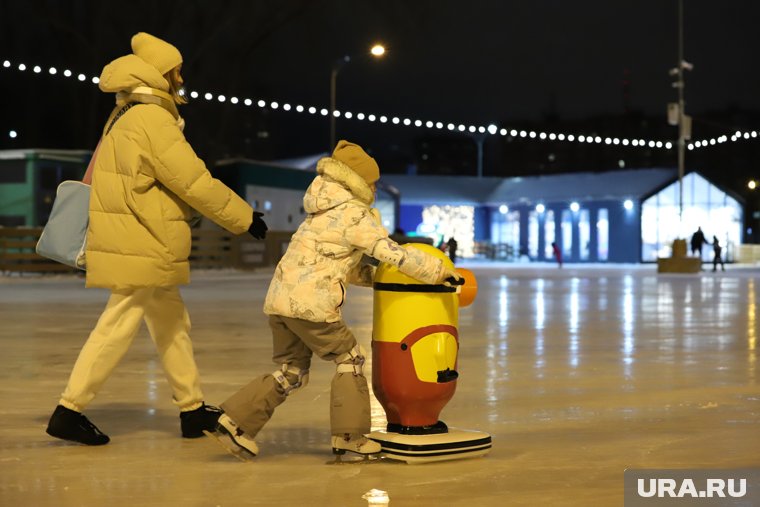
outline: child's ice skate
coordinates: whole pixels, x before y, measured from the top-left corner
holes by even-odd
[[[381,445],[378,443],[369,439],[363,435],[347,434],[342,435],[334,435],[331,437],[332,451],[336,458],[333,464],[361,462],[361,463],[373,461],[379,457],[378,455],[381,451]],[[355,460],[343,461],[342,458],[347,451],[362,456],[362,460]]]
[[[242,461],[249,461],[259,453],[259,449],[254,439],[244,433],[231,418],[224,413],[218,421],[216,434],[204,430],[204,434],[211,437],[229,452]]]

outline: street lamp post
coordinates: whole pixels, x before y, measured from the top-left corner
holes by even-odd
[[[685,171],[685,156],[686,140],[691,138],[691,117],[685,114],[685,109],[684,90],[685,86],[684,75],[684,70],[691,70],[694,65],[684,60],[683,23],[683,0],[679,0],[678,5],[678,66],[670,70],[670,74],[677,77],[677,81],[672,85],[678,89],[678,102],[676,106],[677,114],[677,123],[679,131],[677,144],[678,162],[679,200],[679,220],[680,228],[683,228],[683,179]]]
[[[334,62],[331,70],[330,83],[330,105],[329,110],[330,132],[330,140],[329,151],[332,151],[336,143],[336,105],[337,83],[337,78],[338,74],[343,67],[351,61],[351,57],[346,55],[338,59]],[[380,44],[375,44],[370,50],[370,55],[376,58],[382,57],[385,53],[385,47]]]
[[[329,110],[330,132],[330,142],[329,149],[330,151],[335,147],[336,141],[336,120],[335,116],[336,104],[336,96],[337,76],[339,72],[346,64],[350,62],[350,56],[344,56],[334,62],[331,72],[330,85],[330,105]]]
[[[760,237],[757,232],[760,231],[760,200],[755,192],[759,185],[757,179],[750,179],[747,183],[747,187],[749,191],[749,197],[747,200],[747,208],[749,212],[746,217],[746,222],[748,225],[746,232],[748,243],[757,243],[756,238]]]
[[[487,136],[496,134],[498,129],[495,124],[490,124],[485,130],[473,135],[472,137],[476,144],[477,151],[476,168],[477,177],[482,179],[484,170],[483,163],[483,158],[484,142]]]

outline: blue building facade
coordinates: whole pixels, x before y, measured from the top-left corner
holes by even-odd
[[[684,178],[684,217],[681,223],[672,199],[673,189],[678,183],[677,172],[671,169],[644,169],[593,173],[579,173],[537,177],[509,178],[486,178],[384,175],[383,180],[399,189],[401,196],[399,224],[407,233],[431,236],[438,242],[452,236],[456,237],[463,257],[475,255],[484,243],[512,257],[537,261],[554,261],[552,243],[557,243],[565,262],[589,262],[635,263],[655,261],[658,256],[667,256],[673,239],[689,236],[698,225],[710,228],[723,245],[738,246],[741,236],[742,207],[739,199],[718,188],[694,171]],[[463,217],[460,221],[447,219],[448,213]],[[467,217],[471,217],[472,225],[465,224]]]

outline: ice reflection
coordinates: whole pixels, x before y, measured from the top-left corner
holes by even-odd
[[[706,302],[708,314],[717,322],[725,323],[736,319],[741,308],[735,303],[740,289],[737,279],[710,276],[703,279],[703,284],[710,295]],[[717,343],[720,350],[724,350],[736,345],[738,337],[734,329],[729,326],[719,326],[712,337]],[[748,284],[754,282],[753,278],[749,278]],[[749,301],[751,301],[752,295],[748,293]],[[702,290],[704,295],[705,289]]]
[[[537,330],[543,330],[545,322],[545,306],[544,293],[545,279],[538,279],[536,282],[535,314],[535,326]]]
[[[501,276],[500,280],[499,301],[499,325],[503,332],[506,332],[508,327],[509,314],[508,309],[508,295],[507,291],[509,282],[506,276]]]
[[[684,323],[688,325],[694,322],[694,296],[692,291],[693,287],[692,283],[689,283],[686,288],[685,296],[682,305],[684,318],[683,319]]]
[[[726,322],[736,310],[731,303],[731,299],[726,297],[734,292],[735,286],[734,280],[727,280],[721,277],[716,280],[715,297],[719,299],[718,304],[718,316],[719,322]],[[734,335],[730,334],[727,336],[721,336],[721,344],[725,344],[726,341],[733,341]]]
[[[571,367],[577,367],[579,362],[578,352],[579,344],[578,332],[579,322],[579,286],[580,282],[578,278],[571,278],[570,306],[569,329],[569,352],[568,361]]]
[[[656,303],[656,314],[652,316],[652,320],[657,322],[658,326],[657,333],[658,337],[657,344],[658,349],[664,353],[673,354],[675,346],[675,335],[681,333],[681,329],[676,329],[676,311],[674,307],[673,287],[671,281],[666,279],[661,281],[657,284]]]
[[[607,311],[608,306],[607,287],[607,277],[603,277],[599,279],[599,292],[600,294],[598,302],[599,306],[599,312],[603,313]]]
[[[755,280],[751,277],[748,282],[748,297],[747,320],[748,330],[747,334],[748,338],[748,345],[749,377],[755,379],[756,351],[757,329],[757,318]]]
[[[623,292],[622,311],[623,317],[622,322],[623,342],[622,359],[624,366],[624,375],[630,376],[633,362],[634,344],[634,317],[635,313],[633,287],[633,279],[631,275],[626,275],[623,280]]]
[[[510,301],[508,291],[510,283],[508,278],[503,275],[499,278],[498,299],[498,332],[493,334],[494,339],[488,340],[487,351],[487,357],[488,371],[497,372],[505,372],[504,375],[487,375],[485,382],[485,392],[487,400],[492,403],[497,403],[504,393],[498,386],[503,385],[508,367],[507,363],[508,341],[507,336],[509,324]],[[488,412],[488,421],[494,423],[498,422],[500,415],[498,411]]]
[[[579,278],[572,278],[571,281],[570,306],[570,314],[569,329],[571,333],[577,333],[578,329],[579,317]]]
[[[535,349],[536,360],[535,365],[537,369],[541,369],[545,366],[544,351],[544,337],[545,315],[545,296],[544,292],[545,284],[545,280],[541,278],[536,281],[535,312],[535,328],[536,332]],[[538,373],[539,379],[544,374]]]

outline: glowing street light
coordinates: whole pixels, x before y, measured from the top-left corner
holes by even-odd
[[[757,181],[753,180],[750,180],[748,183],[748,188],[751,190],[755,190],[757,187]]]

